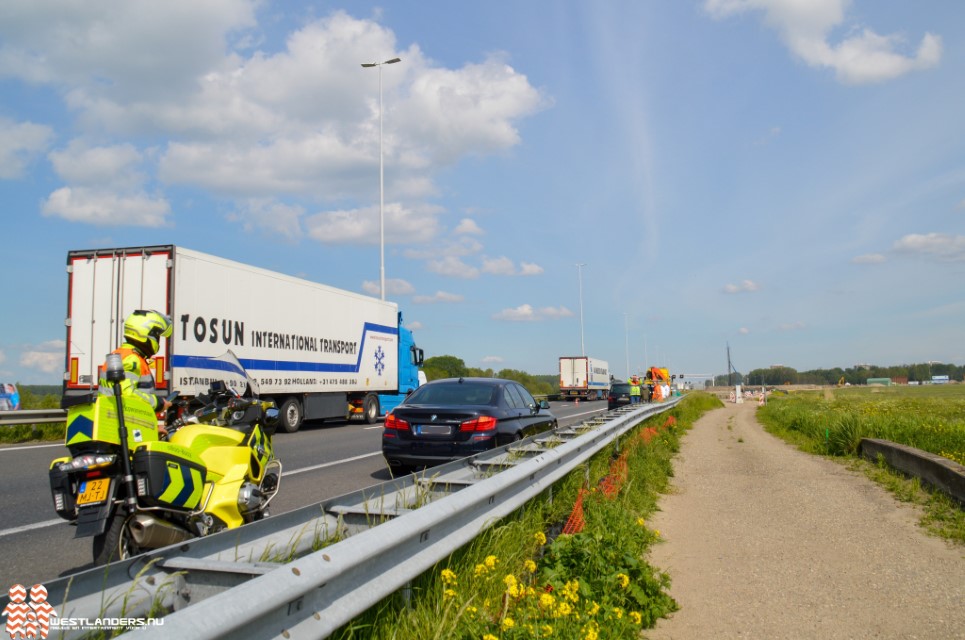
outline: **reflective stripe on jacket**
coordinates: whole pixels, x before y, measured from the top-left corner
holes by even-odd
[[[155,394],[155,381],[148,363],[134,348],[126,343],[112,352],[121,355],[125,374],[125,379],[120,382],[122,395],[136,395],[157,410],[161,403],[160,399]],[[106,363],[100,367],[99,393],[104,395],[113,396],[113,388],[106,378]]]

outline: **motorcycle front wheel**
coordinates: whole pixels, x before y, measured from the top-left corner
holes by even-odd
[[[122,508],[116,508],[104,533],[93,537],[93,563],[98,566],[112,562],[129,558],[137,555],[140,551],[133,538],[130,528],[130,523],[133,516],[129,516]]]

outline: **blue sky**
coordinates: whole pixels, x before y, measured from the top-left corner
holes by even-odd
[[[378,70],[359,65],[400,56],[403,62],[383,67],[387,290],[428,355],[455,355],[471,366],[553,373],[559,356],[585,354],[608,361],[615,374],[660,364],[682,373],[725,373],[727,344],[739,371],[779,364],[801,369],[965,360],[965,7],[954,1],[845,0],[532,1],[384,3],[346,2],[7,0],[0,7],[0,188],[4,301],[0,321],[0,380],[57,384],[63,370],[68,249],[174,244],[375,296],[379,295]],[[264,292],[264,302],[286,313],[298,310]]]

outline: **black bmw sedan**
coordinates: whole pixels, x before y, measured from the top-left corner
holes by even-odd
[[[472,455],[556,427],[558,421],[549,411],[549,404],[546,400],[536,401],[524,387],[515,381],[495,378],[452,378],[432,381],[419,387],[385,418],[382,440],[382,453],[393,470],[436,465]]]

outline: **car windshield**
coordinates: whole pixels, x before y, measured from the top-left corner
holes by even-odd
[[[611,389],[613,394],[625,394],[629,393],[630,389],[630,384],[614,384]]]
[[[451,406],[456,405],[488,405],[495,404],[494,400],[497,387],[493,385],[467,382],[458,382],[441,384],[428,384],[420,387],[413,392],[406,401],[406,404],[425,404]]]

